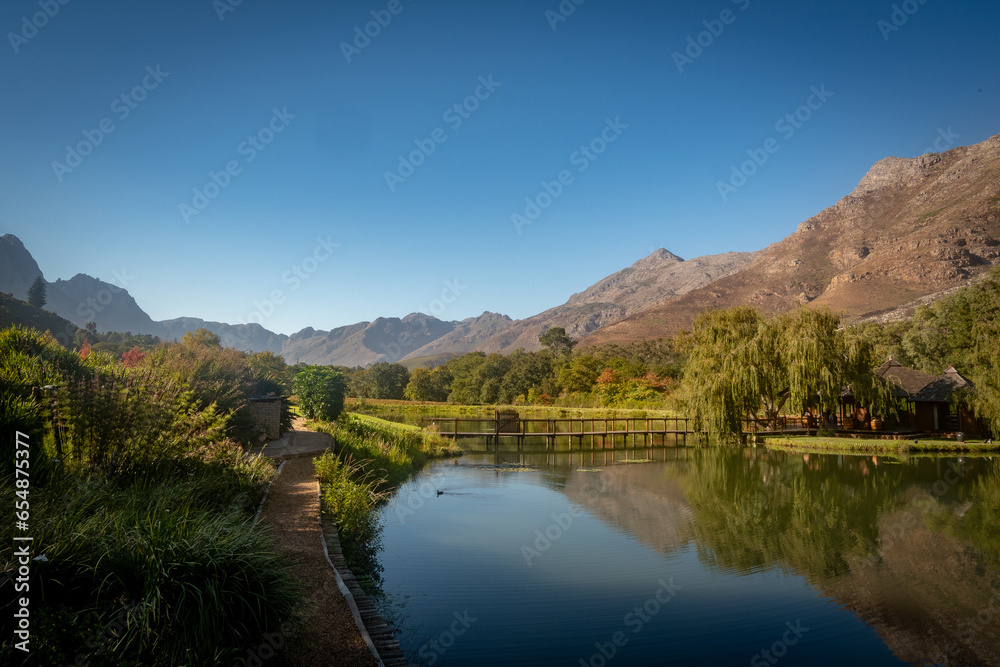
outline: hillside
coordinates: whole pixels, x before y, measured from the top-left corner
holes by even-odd
[[[59,343],[66,347],[70,347],[77,329],[71,322],[51,312],[37,308],[22,300],[15,298],[9,294],[0,292],[0,330],[15,325],[32,328],[51,333]]]
[[[965,283],[1000,261],[1000,134],[980,144],[911,159],[887,158],[875,164],[851,194],[806,221],[790,236],[765,248],[741,271],[694,290],[671,303],[643,310],[583,338],[586,345],[661,337],[686,329],[700,311],[747,304],[768,312],[782,312],[801,304],[827,307],[850,318],[869,317]]]
[[[668,303],[693,290],[740,270],[752,261],[754,254],[731,252],[719,255],[701,257],[686,261],[662,248],[627,268],[608,276],[582,292],[572,295],[566,303],[529,318],[517,321],[487,313],[437,340],[411,353],[408,358],[448,356],[473,351],[510,353],[516,349],[537,350],[541,348],[537,338],[547,329],[556,326],[563,327],[571,337],[578,338],[648,307]]]

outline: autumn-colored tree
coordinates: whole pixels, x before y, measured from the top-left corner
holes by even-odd
[[[136,346],[122,354],[122,362],[125,367],[132,368],[141,364],[146,355],[146,353]]]

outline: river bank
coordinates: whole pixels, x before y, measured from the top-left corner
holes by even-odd
[[[1000,443],[989,443],[981,440],[963,442],[946,439],[924,438],[894,440],[801,436],[774,437],[758,438],[757,443],[762,444],[770,450],[855,454],[907,454],[940,453],[954,454],[959,453],[990,453],[1000,451]]]

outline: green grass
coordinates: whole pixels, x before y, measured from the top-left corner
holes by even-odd
[[[394,427],[406,431],[420,431],[419,426],[394,422],[370,415],[354,413],[354,417],[362,422],[385,427]]]
[[[794,436],[779,437],[766,437],[765,446],[771,449],[803,451],[869,454],[907,454],[943,452],[966,453],[989,452],[1000,451],[1000,444],[995,443],[988,445],[983,442],[959,442],[947,439],[918,438],[916,445],[912,439],[890,440]]]
[[[461,450],[440,435],[414,427],[364,415],[346,413],[335,422],[314,422],[315,430],[331,434],[335,443],[333,451],[327,451],[313,462],[320,480],[324,511],[332,515],[337,524],[345,559],[369,593],[376,593],[381,580],[377,554],[381,544],[381,529],[378,522],[378,510],[393,491],[431,458],[461,454]]]
[[[129,664],[162,665],[234,663],[244,657],[246,648],[258,645],[265,634],[278,631],[283,623],[295,622],[299,595],[290,564],[278,551],[268,532],[252,525],[253,513],[274,470],[273,462],[259,458],[244,460],[238,447],[203,457],[174,460],[126,481],[109,477],[63,475],[31,493],[33,552],[47,557],[33,564],[31,578],[33,629],[32,645],[36,658],[47,664],[75,664],[77,654],[89,654],[94,664]],[[106,645],[100,657],[86,643],[117,620],[128,620]],[[12,485],[4,485],[0,501],[13,506]],[[11,549],[3,544],[2,560],[10,563]],[[0,589],[11,587],[9,579]]]

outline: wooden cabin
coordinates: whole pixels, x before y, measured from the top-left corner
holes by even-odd
[[[956,393],[972,387],[971,382],[951,366],[940,376],[934,376],[909,368],[891,358],[874,371],[893,385],[893,394],[900,406],[898,417],[884,424],[884,428],[899,429],[913,429],[917,431],[931,433],[956,432],[983,433],[982,425],[967,408],[958,405],[953,399]],[[873,417],[867,407],[858,405],[849,390],[844,393],[841,402],[841,424],[844,429],[871,429]]]

